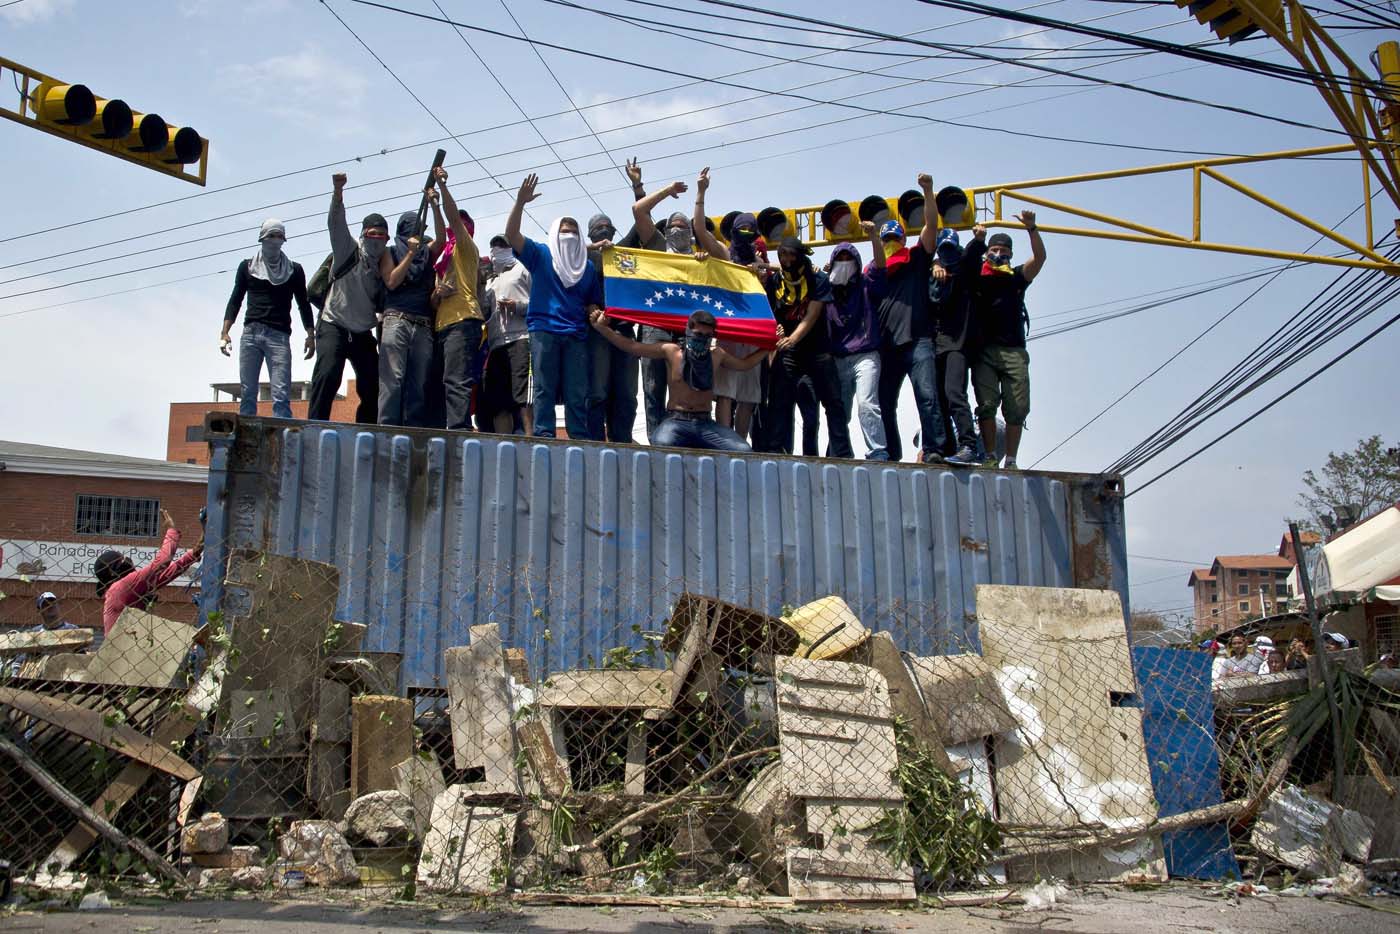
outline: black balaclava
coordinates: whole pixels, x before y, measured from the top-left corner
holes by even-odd
[[[683,357],[683,379],[690,388],[699,391],[712,391],[714,386],[713,362],[710,337],[697,332],[689,325],[682,343]]]
[[[390,250],[391,258],[397,266],[409,252],[408,240],[421,234],[418,225],[418,215],[414,212],[404,212],[398,220],[396,237]],[[418,281],[428,266],[429,250],[426,244],[420,243],[410,263],[405,283]]]

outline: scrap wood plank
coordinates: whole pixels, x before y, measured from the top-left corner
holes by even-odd
[[[352,720],[350,766],[350,796],[352,800],[370,792],[396,789],[393,767],[413,754],[414,734],[414,706],[412,700],[386,695],[366,695],[352,699]]]
[[[781,619],[747,607],[688,592],[680,595],[674,605],[662,644],[664,650],[681,656],[688,639],[695,640],[689,653],[693,657],[699,653],[697,646],[707,648],[717,654],[726,666],[746,670],[768,670],[771,656],[792,654],[799,645],[799,635]],[[672,666],[683,682],[689,669],[682,664]],[[701,633],[691,633],[697,626]]]
[[[20,654],[30,654],[77,650],[85,647],[92,642],[93,634],[91,630],[84,629],[46,630],[39,631],[19,631],[0,634],[0,658]]]
[[[34,692],[0,687],[0,703],[161,771],[186,781],[199,777],[199,771],[167,747],[123,724],[107,721],[107,715],[100,711],[82,707]]]
[[[1120,597],[1116,592],[1061,588],[978,585],[977,610],[984,657],[992,667],[1019,727],[999,741],[995,756],[999,817],[1008,823],[1069,828],[1084,825],[1128,826],[1152,823],[1159,816],[1147,759],[1141,708],[1116,705],[1112,698],[1136,695],[1137,687],[1129,653]],[[1136,846],[1104,847],[1042,863],[1031,859],[1012,861],[1007,871],[1022,877],[1057,875],[1083,881],[1113,881],[1125,874],[1165,876],[1165,861],[1159,838],[1153,837]]]
[[[672,670],[646,668],[627,670],[603,669],[587,669],[567,671],[552,674],[541,685],[537,700],[540,707],[570,709],[666,709],[670,707],[676,675]]]

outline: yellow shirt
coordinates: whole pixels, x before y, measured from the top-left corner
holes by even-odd
[[[440,278],[440,284],[449,284],[456,288],[455,293],[440,302],[435,318],[435,330],[441,331],[464,320],[483,320],[477,293],[479,252],[474,242],[469,238],[464,241],[459,238],[456,242],[447,273]]]

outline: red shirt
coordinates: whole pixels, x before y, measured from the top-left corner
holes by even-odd
[[[151,562],[144,567],[133,571],[111,584],[105,594],[103,609],[103,621],[104,635],[109,634],[123,610],[136,604],[146,597],[177,578],[198,559],[196,551],[188,550],[178,558],[174,557],[180,538],[179,530],[173,528],[166,531],[161,548]]]

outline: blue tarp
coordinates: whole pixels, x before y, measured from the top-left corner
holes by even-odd
[[[1135,647],[1131,651],[1142,706],[1145,744],[1161,818],[1222,802],[1217,748],[1214,733],[1210,674],[1212,658],[1209,654],[1173,648]],[[1201,879],[1240,878],[1240,871],[1232,851],[1225,822],[1166,834],[1162,838],[1170,876]]]

